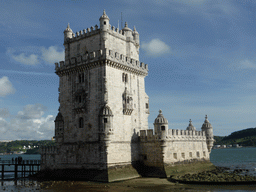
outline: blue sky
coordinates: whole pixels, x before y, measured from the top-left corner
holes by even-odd
[[[110,19],[110,24],[116,27],[121,24],[121,11],[123,16],[123,22],[127,21],[130,28],[135,25],[140,35],[140,60],[149,65],[149,73],[145,80],[146,84],[146,91],[150,99],[150,106],[149,127],[153,129],[153,122],[160,108],[169,122],[169,128],[176,129],[186,129],[190,118],[198,131],[201,127],[206,113],[214,129],[214,135],[227,135],[234,131],[246,128],[255,127],[256,101],[256,86],[255,82],[256,62],[255,52],[256,44],[256,1],[212,0],[147,0],[73,1],[1,1],[0,12],[0,62],[0,140],[33,139],[50,139],[54,134],[54,120],[58,110],[58,87],[59,81],[58,77],[54,72],[54,62],[64,60],[63,43],[63,32],[69,22],[74,33],[98,24],[104,8]]]

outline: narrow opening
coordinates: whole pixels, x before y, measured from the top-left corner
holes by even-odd
[[[181,153],[183,159],[185,159],[185,153]]]
[[[104,21],[104,25],[106,25],[106,21]]]
[[[82,73],[82,82],[84,82],[84,73]]]
[[[146,109],[150,108],[149,107],[148,103],[146,103]]]
[[[79,118],[79,128],[83,128],[83,118]]]
[[[198,151],[197,153],[197,157],[200,157],[200,153]]]
[[[81,74],[79,74],[79,83],[81,83],[82,79]]]
[[[107,123],[108,121],[108,119],[106,118],[104,118],[104,123]]]
[[[173,158],[176,159],[177,159],[177,153],[173,153]]]
[[[82,97],[80,95],[78,98],[79,103],[83,102],[82,101]]]
[[[192,157],[192,152],[189,152],[189,156]]]
[[[165,126],[161,126],[161,130],[164,131],[165,130]]]

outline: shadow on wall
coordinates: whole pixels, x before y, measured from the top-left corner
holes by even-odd
[[[158,166],[149,166],[145,165],[145,161],[150,161],[150,159],[148,159],[147,154],[142,154],[142,144],[140,143],[140,139],[138,133],[135,132],[135,130],[134,128],[131,142],[131,155],[132,165],[135,170],[143,177],[154,177],[165,178],[167,177],[164,166],[163,159],[164,158],[161,158],[161,162],[158,162]],[[159,150],[161,150],[160,147]]]

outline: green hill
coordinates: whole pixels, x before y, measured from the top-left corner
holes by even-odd
[[[234,144],[238,144],[242,146],[256,146],[256,128],[248,128],[246,129],[234,132],[227,136],[214,136],[214,139],[217,141],[213,144],[216,145],[225,145]]]
[[[39,152],[40,146],[53,146],[55,145],[55,141],[47,140],[42,140],[38,141],[34,140],[15,140],[17,141],[5,142],[0,142],[0,153],[6,153],[21,152],[25,152],[28,154],[38,154]]]

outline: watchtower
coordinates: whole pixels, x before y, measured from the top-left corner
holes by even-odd
[[[144,79],[148,73],[148,66],[139,61],[139,35],[135,28],[131,30],[126,22],[124,28],[120,30],[109,24],[110,20],[104,9],[103,15],[99,18],[100,24],[100,28],[96,25],[92,27],[73,33],[69,23],[64,33],[65,60],[55,64],[56,73],[59,77],[59,112],[55,120],[55,138],[59,154],[55,155],[55,168],[76,167],[80,167],[85,163],[87,168],[105,169],[105,168],[116,165],[127,165],[139,159],[138,132],[142,129],[148,129],[149,101],[145,89]],[[57,164],[58,159],[61,164]]]

